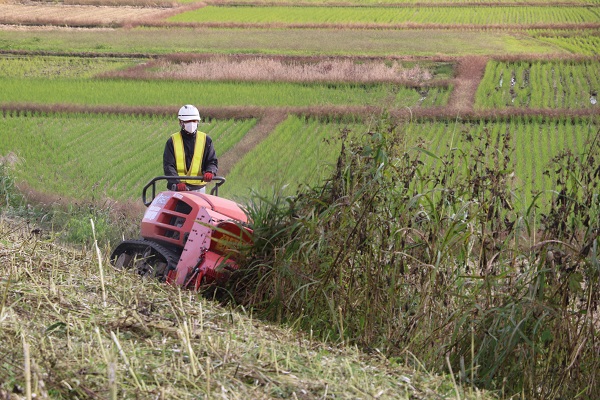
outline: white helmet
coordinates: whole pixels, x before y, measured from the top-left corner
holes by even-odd
[[[196,120],[200,121],[200,115],[198,110],[195,106],[191,105],[183,105],[179,110],[178,115],[178,119],[182,121],[187,121]]]

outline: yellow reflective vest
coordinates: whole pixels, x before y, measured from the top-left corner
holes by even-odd
[[[171,136],[173,143],[177,172],[179,176],[200,176],[202,172],[202,163],[206,139],[206,134],[199,131],[196,134],[196,139],[194,151],[191,164],[189,169],[187,169],[185,159],[185,153],[182,136],[180,132],[175,133]],[[180,179],[181,182],[192,185],[203,185],[206,183],[201,180],[188,180]]]

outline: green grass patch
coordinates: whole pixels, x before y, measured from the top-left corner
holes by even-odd
[[[0,50],[18,50],[63,52],[67,48],[70,52],[167,54],[176,52],[189,53],[215,53],[230,54],[235,53],[303,55],[371,55],[376,56],[399,55],[429,56],[483,54],[542,54],[568,52],[553,44],[541,42],[526,35],[500,31],[432,30],[351,30],[329,29],[210,29],[206,28],[192,29],[176,29],[138,28],[125,31],[109,29],[89,31],[81,30],[74,34],[71,30],[17,31],[0,30]]]
[[[600,22],[600,13],[596,8],[580,7],[554,7],[550,6],[506,7],[501,6],[489,7],[417,7],[413,8],[405,7],[394,8],[384,7],[353,8],[349,7],[261,7],[257,6],[247,7],[210,6],[189,11],[167,18],[172,22],[258,23],[311,24],[388,24],[419,23],[426,24],[513,25],[536,24],[563,24]]]
[[[0,76],[8,78],[43,78],[47,79],[60,78],[91,78],[96,75],[102,73],[130,67],[140,63],[140,60],[94,57],[70,57],[48,56],[43,57],[37,56],[16,56],[4,55],[0,57]]]

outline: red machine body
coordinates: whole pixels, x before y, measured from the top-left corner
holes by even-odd
[[[133,267],[142,275],[151,275],[172,284],[196,290],[203,284],[223,281],[228,278],[229,274],[238,268],[238,258],[240,245],[251,243],[251,229],[247,226],[248,220],[246,214],[236,202],[213,195],[188,191],[184,192],[166,191],[157,194],[149,204],[145,199],[147,185],[144,189],[144,203],[148,206],[141,223],[141,239],[123,241],[116,247],[111,256],[114,265],[123,268]]]

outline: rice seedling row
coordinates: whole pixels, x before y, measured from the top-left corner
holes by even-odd
[[[185,12],[168,18],[170,22],[199,23],[277,23],[300,24],[350,24],[355,23],[378,24],[400,24],[407,23],[438,24],[499,25],[512,25],[594,23],[600,22],[600,12],[597,8],[583,7],[552,7],[548,6],[506,7],[501,6],[487,7],[423,7],[413,8],[363,7],[357,8],[345,7],[262,7],[258,6],[248,7],[207,6],[199,9]]]
[[[494,61],[490,61],[476,95],[476,106],[481,109],[516,107],[541,108],[586,109],[598,107],[597,102],[597,96],[600,89],[600,82],[598,75],[600,64],[596,61],[524,61],[509,63]]]
[[[228,151],[243,138],[246,133],[256,124],[257,120],[253,118],[251,119],[238,120],[234,119],[219,121],[219,123],[214,125],[212,129],[208,132],[214,142],[216,151],[218,157]],[[202,129],[207,129],[202,126]]]
[[[311,118],[291,116],[282,123],[264,140],[243,158],[237,162],[228,175],[228,183],[226,192],[239,198],[247,197],[252,190],[262,193],[275,192],[292,193],[299,183],[315,184],[330,171],[328,165],[334,162],[337,156],[335,140],[341,129],[347,127],[351,129],[365,129],[357,124],[323,123]]]
[[[416,89],[384,84],[361,85],[347,84],[317,84],[222,82],[174,81],[60,79],[48,80],[40,78],[24,79],[0,77],[0,84],[3,90],[2,103],[63,104],[98,106],[102,105],[119,106],[174,106],[181,102],[182,93],[197,93],[197,97],[192,95],[189,100],[203,107],[236,105],[251,106],[297,106],[382,104],[391,97],[395,100],[389,105],[414,106],[419,104],[421,97]],[[444,99],[434,100],[434,104],[439,104]],[[440,93],[449,89],[436,88]]]
[[[600,47],[600,36],[596,33],[591,33],[587,34],[582,32],[578,32],[575,34],[568,35],[560,31],[555,31],[552,33],[545,32],[542,34],[533,34],[533,36],[544,42],[557,46],[575,54],[579,54],[589,56],[593,56],[598,55],[598,50]]]
[[[543,174],[548,162],[564,148],[563,144],[577,144],[571,149],[575,152],[581,149],[586,138],[593,134],[598,125],[597,121],[587,119],[537,120],[526,120],[518,118],[512,118],[504,122],[459,123],[422,121],[406,125],[406,134],[410,142],[415,143],[418,138],[425,139],[425,149],[441,156],[451,149],[457,149],[467,153],[474,150],[469,141],[464,140],[467,135],[473,138],[482,136],[488,130],[496,141],[508,133],[513,138],[510,144],[514,149],[511,162],[515,169],[515,178],[519,189],[524,193],[531,193],[532,189],[539,191],[548,191],[552,177]],[[294,185],[309,181],[318,159],[326,164],[333,162],[330,145],[325,145],[320,138],[325,137],[333,138],[344,125],[333,124],[317,129],[314,120],[289,117],[287,121],[279,126],[267,139],[235,165],[228,178],[232,185],[231,191],[237,195],[246,194],[251,188],[264,190],[279,189],[286,184]],[[256,172],[274,169],[278,171],[277,177],[262,174]],[[300,148],[304,151],[296,159],[300,165],[295,167],[293,153]],[[366,129],[363,125],[354,124],[346,126],[351,129]],[[317,132],[308,138],[305,136],[305,132]],[[523,205],[533,199],[523,198]],[[548,194],[543,200],[549,200]]]

